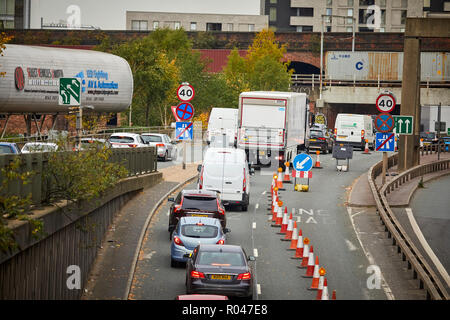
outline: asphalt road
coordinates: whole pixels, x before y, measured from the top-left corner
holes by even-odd
[[[345,204],[347,187],[373,164],[381,159],[381,153],[374,153],[365,156],[356,150],[348,172],[336,172],[336,160],[329,155],[319,155],[323,169],[313,169],[313,177],[310,181],[310,191],[301,193],[293,191],[293,185],[286,184],[286,190],[281,192],[281,197],[289,212],[295,207],[295,218],[305,237],[309,237],[314,248],[314,253],[319,256],[319,264],[326,268],[329,292],[336,290],[338,299],[387,299],[382,288],[368,289],[368,283],[373,272],[368,271],[369,263],[357,239],[351,224]],[[251,194],[248,212],[240,212],[238,208],[229,208],[227,212],[228,228],[232,229],[228,237],[228,244],[240,244],[249,255],[257,256],[253,266],[255,274],[255,299],[311,300],[315,298],[316,292],[307,290],[311,283],[311,279],[303,278],[305,270],[297,268],[301,261],[292,259],[293,252],[285,250],[289,247],[289,242],[279,241],[283,237],[275,233],[279,230],[271,226],[267,209],[269,202],[270,183],[273,172],[262,169],[251,178]],[[169,206],[166,202],[154,217],[148,229],[136,270],[130,297],[134,299],[173,299],[176,295],[185,293],[185,268],[170,268],[170,244],[167,228]]]
[[[206,147],[204,147],[200,144],[193,145],[188,143],[186,151],[187,162],[192,162],[201,161],[202,159],[203,152]],[[183,142],[177,144],[177,156],[175,159],[171,159],[167,161],[163,161],[160,159],[158,159],[157,166],[160,169],[165,168],[182,163],[183,155]]]

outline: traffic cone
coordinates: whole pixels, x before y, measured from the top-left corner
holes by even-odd
[[[332,299],[330,300],[336,300],[336,290],[333,290],[332,295]]]
[[[324,286],[322,291],[321,300],[329,300],[329,297],[327,284],[327,280],[325,277],[324,282]]]
[[[290,162],[289,164],[289,162],[285,162],[285,172],[283,180],[284,183],[292,183],[291,178],[289,171]]]
[[[294,256],[293,255],[292,259],[302,259],[303,255],[304,247],[304,242],[302,234],[302,230],[300,228],[298,238],[297,245]]]
[[[275,224],[272,224],[272,227],[281,227],[281,223],[283,218],[282,219],[283,215],[282,208],[279,204],[278,209],[278,211],[275,217]],[[281,201],[280,202],[281,204]]]
[[[318,151],[320,150],[316,151],[316,160],[315,164],[313,168],[319,169],[323,168],[322,167],[320,163],[320,151]]]
[[[309,257],[309,252],[313,250],[313,246],[309,247],[309,240],[310,239],[306,238],[304,239],[304,247],[303,251],[302,260],[300,265],[299,268],[307,268]],[[306,240],[307,243],[305,243]]]
[[[324,288],[325,276],[320,276],[319,280],[318,289],[317,289],[318,291],[316,296],[316,300],[321,300],[322,296],[323,288]]]
[[[297,245],[298,241],[298,236],[297,221],[294,221],[294,225],[293,228],[291,241],[290,246],[288,249],[289,250],[296,250]]]
[[[371,154],[369,150],[368,141],[368,139],[366,139],[365,142],[366,142],[365,144],[365,148],[363,154]]]
[[[314,253],[311,251],[309,254],[309,256],[307,268],[305,275],[303,275],[303,277],[310,278],[312,278],[314,274],[315,264],[318,266],[318,258],[316,255],[316,262],[314,264]],[[312,249],[312,246],[311,247]]]
[[[292,239],[293,229],[293,220],[292,211],[289,217],[288,222],[288,223],[285,235],[286,236],[282,239],[280,240],[286,241],[290,241]]]
[[[282,176],[281,171],[282,173],[282,169],[281,166],[278,170],[277,180],[277,184],[278,190],[285,190],[283,186]]]
[[[287,229],[288,221],[287,211],[287,207],[285,207],[285,211],[282,219],[281,228],[280,232],[276,233],[279,234],[285,234]]]
[[[318,259],[316,256],[316,264],[314,270],[312,282],[311,287],[307,289],[310,290],[318,290],[319,288],[320,279],[322,276],[322,280],[325,274],[325,270],[322,266],[322,268],[319,268]],[[322,281],[322,288],[323,286],[323,279]]]

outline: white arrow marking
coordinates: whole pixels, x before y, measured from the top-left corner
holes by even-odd
[[[302,162],[298,163],[297,162],[296,169],[302,169],[304,168],[304,164],[311,158],[305,158]]]
[[[406,121],[405,119],[406,129],[407,134],[409,131],[409,126],[410,122],[408,119]]]
[[[67,89],[71,91],[76,97],[78,99],[79,96],[78,95],[71,87],[70,85],[67,85]]]
[[[72,81],[72,85],[73,84],[77,87],[79,87],[78,82],[77,80],[73,79]]]
[[[398,120],[399,126],[399,132],[402,132],[402,128],[403,120],[401,119]]]

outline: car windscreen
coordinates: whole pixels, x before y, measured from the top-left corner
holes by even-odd
[[[324,135],[322,131],[318,131],[316,130],[314,131],[310,131],[310,137],[324,137]]]
[[[181,233],[183,236],[197,238],[213,238],[217,237],[218,233],[218,228],[219,227],[210,225],[194,224],[190,224],[188,225],[183,225],[181,228]]]
[[[146,142],[162,142],[162,138],[161,136],[149,135],[143,135],[141,136],[145,143]]]
[[[211,197],[191,196],[184,196],[183,202],[182,209],[187,210],[214,211],[218,211],[217,200],[215,197]]]
[[[200,251],[197,258],[196,263],[200,265],[219,266],[245,266],[245,262],[244,258],[242,254],[237,252],[220,252],[204,251]]]
[[[109,142],[122,143],[132,143],[134,142],[134,138],[126,136],[111,136],[109,140],[111,141]]]
[[[12,147],[11,146],[1,145],[0,146],[0,154],[9,154],[13,153]]]

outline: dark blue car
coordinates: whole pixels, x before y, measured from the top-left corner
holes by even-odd
[[[0,142],[0,154],[19,154],[21,153],[20,150],[16,144],[17,143]]]

